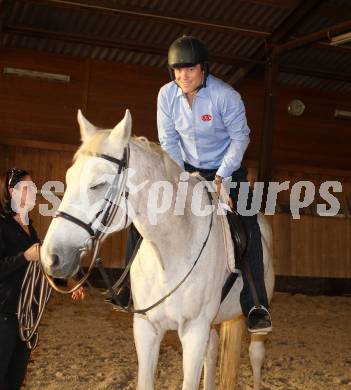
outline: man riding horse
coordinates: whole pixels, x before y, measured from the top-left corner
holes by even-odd
[[[197,38],[190,36],[183,36],[172,43],[168,52],[168,67],[172,81],[163,86],[159,92],[157,104],[157,122],[159,139],[162,147],[181,168],[189,172],[198,172],[208,180],[213,180],[218,194],[221,194],[222,180],[231,179],[237,186],[231,188],[229,203],[233,207],[238,199],[240,183],[247,182],[247,172],[242,163],[244,153],[249,143],[250,130],[247,123],[244,105],[240,95],[230,85],[215,77],[209,73],[208,52],[206,46]],[[268,309],[268,302],[264,279],[263,255],[260,229],[257,220],[257,215],[240,217],[250,238],[245,257],[246,267],[243,267],[244,286],[240,298],[242,310],[247,319],[248,329],[252,334],[272,331],[271,318]],[[139,235],[133,226],[128,234],[127,259],[130,258]],[[118,293],[120,300],[125,302],[125,297],[129,295],[129,288],[126,284]],[[249,191],[246,207],[250,207],[253,193]]]

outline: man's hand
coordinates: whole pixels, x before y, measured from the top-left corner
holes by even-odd
[[[214,179],[214,183],[216,187],[216,192],[219,197],[221,193],[222,181],[222,177],[218,175],[216,175]]]
[[[231,209],[233,209],[233,202],[230,196],[226,192],[223,186],[223,180],[221,176],[217,175],[216,175],[214,179],[214,183],[216,187],[216,192],[218,196],[219,197],[222,193],[222,195],[224,194],[227,198],[226,202]]]

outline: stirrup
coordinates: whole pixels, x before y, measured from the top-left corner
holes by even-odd
[[[266,307],[262,305],[254,305],[250,310],[247,317],[248,327],[248,331],[253,334],[262,335],[266,335],[270,332],[272,331],[272,321],[270,313]],[[254,328],[256,327],[250,327],[250,316],[255,310],[260,310],[264,312],[262,315],[262,317],[261,321],[265,321],[266,322],[265,326],[260,327],[256,329]]]
[[[125,313],[128,312],[133,309],[133,303],[132,294],[130,286],[125,284],[120,287],[117,291],[114,290],[115,295],[119,302],[119,303],[116,302],[112,296],[109,290],[107,290],[107,292],[106,297],[104,301],[112,305],[114,310]]]

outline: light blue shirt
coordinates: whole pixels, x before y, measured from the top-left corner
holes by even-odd
[[[240,167],[244,153],[250,141],[249,135],[250,131],[246,119],[245,108],[240,95],[228,84],[209,74],[205,88],[201,88],[196,94],[191,109],[186,96],[173,80],[159,90],[157,108],[157,122],[159,139],[162,147],[180,167],[184,169],[184,161],[198,168],[207,169],[217,169],[217,175],[225,178],[231,176],[232,172]]]

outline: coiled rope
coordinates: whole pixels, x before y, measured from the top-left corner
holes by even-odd
[[[22,341],[26,342],[28,348],[32,350],[37,346],[39,336],[38,327],[44,311],[45,307],[48,302],[51,295],[52,289],[48,283],[46,278],[42,270],[40,262],[35,261],[31,261],[28,266],[23,281],[18,303],[17,311],[19,324],[19,333]]]

